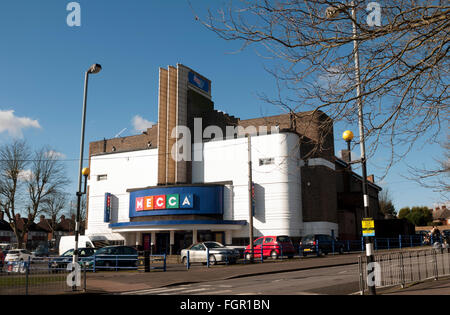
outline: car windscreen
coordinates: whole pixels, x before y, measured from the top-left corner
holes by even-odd
[[[17,250],[12,250],[7,253],[9,254],[18,254],[21,252]]]
[[[204,243],[204,244],[206,247],[211,249],[212,248],[223,248],[224,246],[222,244],[214,242],[206,242],[208,243]]]
[[[69,256],[73,256],[73,254],[74,250],[72,249],[70,250],[69,250],[62,254],[64,255],[61,256],[65,257]]]

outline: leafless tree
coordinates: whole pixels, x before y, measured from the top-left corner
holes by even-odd
[[[412,176],[408,178],[416,181],[424,187],[432,189],[436,192],[440,193],[442,197],[442,202],[449,201],[450,187],[450,135],[442,146],[444,153],[442,157],[436,159],[436,165],[439,167],[433,168],[421,168],[413,166],[409,166],[410,172]]]
[[[378,198],[379,202],[380,212],[384,214],[385,218],[395,218],[397,214],[390,191],[386,188],[384,188],[379,194]]]
[[[22,219],[18,216],[23,208],[23,199],[19,196],[23,195],[23,179],[28,175],[25,171],[29,163],[30,154],[30,150],[25,142],[21,140],[14,140],[11,144],[3,145],[0,149],[0,207],[6,214],[12,229],[18,241],[19,248],[22,248],[26,231],[22,226]]]
[[[24,238],[42,208],[43,203],[54,195],[59,193],[68,182],[64,172],[64,167],[58,159],[57,155],[47,148],[43,148],[32,153],[25,141],[19,140],[15,140],[11,144],[5,145],[0,148],[0,205],[7,215],[11,227],[16,236],[19,249],[24,246]],[[17,215],[24,214],[23,218]]]
[[[65,174],[64,166],[59,159],[58,155],[54,153],[54,151],[47,147],[45,147],[34,152],[33,158],[30,164],[31,167],[29,176],[26,180],[26,184],[30,203],[28,217],[33,221],[41,210],[43,205],[47,206],[50,199],[61,194],[61,190],[69,181]]]
[[[373,11],[367,10],[368,1],[282,0],[244,0],[231,2],[228,6],[215,11],[200,12],[203,8],[193,8],[197,20],[225,40],[242,42],[242,50],[251,45],[264,50],[257,53],[273,60],[267,69],[275,77],[279,92],[276,98],[261,94],[262,99],[280,107],[285,111],[294,114],[300,111],[323,111],[336,123],[343,123],[357,127],[358,107],[355,89],[356,81],[354,55],[356,42],[359,50],[360,66],[361,97],[364,110],[365,131],[368,150],[367,156],[371,158],[380,146],[386,147],[390,153],[385,162],[385,175],[392,165],[407,155],[418,143],[417,139],[426,137],[429,143],[437,141],[439,133],[448,126],[449,110],[448,82],[449,77],[450,5],[448,1],[414,0],[393,0],[377,1],[381,7],[381,25],[375,26],[367,21],[373,17]],[[356,13],[355,18],[351,14],[353,7]],[[353,23],[357,31],[354,35]]]
[[[45,214],[50,217],[50,221],[49,226],[53,234],[54,233],[58,223],[58,219],[63,212],[66,208],[67,204],[67,198],[65,193],[58,192],[51,195],[43,201],[43,203],[41,212]]]

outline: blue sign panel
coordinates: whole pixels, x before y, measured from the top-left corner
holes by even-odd
[[[208,81],[202,78],[193,72],[191,70],[188,75],[188,79],[189,83],[199,88],[207,93],[209,93],[210,90],[209,83]]]
[[[197,186],[161,187],[152,188],[130,192],[130,203],[129,214],[130,218],[135,217],[161,215],[196,214],[223,214],[223,186],[219,185],[199,185]]]

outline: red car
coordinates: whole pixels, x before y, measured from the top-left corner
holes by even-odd
[[[280,256],[286,256],[291,259],[295,253],[295,249],[290,238],[287,236],[262,236],[255,240],[253,245],[254,249],[254,258],[261,258],[261,251],[264,258],[269,257],[276,259]],[[245,258],[250,261],[251,255],[250,245],[248,245],[245,250]]]

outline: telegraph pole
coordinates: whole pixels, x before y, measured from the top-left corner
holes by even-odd
[[[247,133],[248,143],[248,193],[249,199],[248,197],[249,203],[248,202],[249,220],[249,237],[251,256],[251,262],[253,262],[254,255],[253,236],[253,219],[252,198],[252,168],[251,147],[251,135]]]
[[[357,35],[356,14],[355,3],[353,0],[351,4],[351,9],[353,32],[354,55],[356,88],[357,95],[358,115],[359,124],[360,142],[362,173],[362,188],[364,207],[364,214],[365,218],[369,218],[369,198],[368,194],[367,171],[366,162],[365,143],[365,139],[363,115],[363,107],[361,95],[360,67],[359,62],[359,45],[357,39]],[[366,253],[368,265],[373,266],[374,259],[372,239],[367,236],[365,237],[366,243]],[[374,280],[373,283],[368,283],[369,289],[369,293],[372,295],[376,295],[375,282]],[[370,273],[374,274],[373,269]]]

